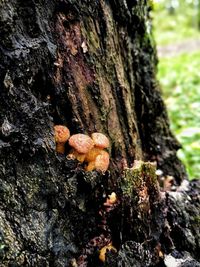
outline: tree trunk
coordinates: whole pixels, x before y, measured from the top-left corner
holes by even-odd
[[[176,156],[176,151],[180,146],[170,131],[168,119],[156,77],[157,58],[151,31],[151,23],[147,1],[99,0],[95,1],[53,0],[5,0],[0,2],[0,32],[1,36],[0,53],[0,126],[0,177],[1,181],[0,198],[0,266],[60,266],[166,266],[171,258],[186,264],[189,260],[198,265],[193,258],[199,259],[198,251],[200,247],[199,218],[199,182],[186,183],[187,176],[183,166]],[[67,125],[71,134],[101,132],[110,138],[109,154],[111,159],[109,171],[102,173],[96,171],[85,172],[82,164],[75,160],[70,160],[56,153],[53,127],[57,124]],[[103,264],[99,258],[99,250],[111,243],[116,248],[107,253],[106,260]],[[112,192],[116,192],[117,200],[113,205],[106,206],[106,199]],[[165,191],[169,176],[174,176],[174,186]],[[159,185],[155,172],[156,168],[163,170]],[[66,145],[66,154],[69,149]]]

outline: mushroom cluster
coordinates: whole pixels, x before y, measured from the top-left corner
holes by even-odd
[[[69,140],[69,145],[73,148],[69,155],[75,158],[81,162],[83,162],[87,163],[86,167],[86,171],[99,170],[104,172],[108,169],[109,163],[109,156],[108,152],[103,149],[110,147],[109,146],[109,141],[107,137],[103,134],[101,133],[93,133],[90,137],[84,134],[76,134],[71,136]]]
[[[72,148],[67,157],[76,159],[82,163],[86,163],[86,168],[85,166],[86,171],[98,170],[104,172],[108,169],[109,165],[109,153],[105,149],[109,147],[109,140],[104,134],[96,132],[91,134],[91,137],[87,135],[83,134],[75,134],[70,137],[70,133],[69,129],[65,126],[59,125],[54,126],[55,134],[56,148],[56,152],[64,154],[65,152],[65,143],[68,141],[69,146]]]

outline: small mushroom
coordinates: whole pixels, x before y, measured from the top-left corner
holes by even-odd
[[[69,140],[69,145],[74,148],[77,152],[81,154],[85,154],[87,153],[93,148],[94,144],[93,140],[88,136],[84,134],[74,134],[76,135],[72,135]]]
[[[108,200],[110,204],[112,204],[116,203],[117,199],[117,196],[115,192],[113,192],[109,195],[108,196]]]
[[[95,169],[98,170],[105,172],[108,169],[109,165],[109,156],[108,152],[107,152],[103,150],[102,150],[100,155],[97,156],[95,162]]]
[[[100,149],[108,148],[109,146],[109,140],[104,134],[96,132],[97,133],[94,133],[91,135],[92,139],[94,142],[95,147],[102,148]]]
[[[115,192],[112,192],[111,195],[108,195],[108,199],[107,197],[106,202],[103,203],[104,206],[108,208],[113,206],[117,201],[117,196]]]
[[[64,154],[65,150],[65,144],[67,140],[68,140],[70,136],[70,132],[68,128],[66,126],[60,125],[55,125],[54,127],[55,135],[56,147],[56,151],[59,153]]]
[[[102,248],[101,249],[99,253],[99,259],[103,262],[105,262],[106,257],[106,253],[109,251],[112,251],[116,253],[117,252],[116,248],[111,244],[113,243],[111,243],[107,245]]]
[[[109,156],[108,152],[107,152],[103,150],[102,151],[101,149],[100,154],[97,155],[95,160],[93,161],[89,161],[88,165],[86,167],[86,171],[89,171],[96,170],[104,172],[108,169],[109,163]]]

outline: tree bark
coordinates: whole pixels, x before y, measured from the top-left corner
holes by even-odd
[[[176,156],[176,151],[180,146],[170,131],[166,110],[156,78],[156,66],[157,62],[155,45],[151,33],[151,24],[148,1],[99,0],[95,1],[53,0],[5,0],[0,2],[0,32],[1,36],[0,51],[0,88],[1,92],[0,105],[0,177],[1,181],[0,198],[0,266],[115,266],[168,266],[168,261],[172,258],[184,264],[192,262],[198,266],[199,235],[199,182],[194,182],[185,186],[187,175],[183,166]],[[67,125],[71,134],[80,133],[90,134],[97,131],[105,134],[110,140],[109,152],[111,160],[109,170],[105,174],[96,171],[85,172],[82,164],[56,153],[53,127],[57,124]],[[158,178],[155,173],[156,168],[162,170],[162,180],[170,176],[174,176],[174,187],[169,187],[168,193],[158,182]],[[107,254],[105,264],[99,260],[99,250],[111,242],[116,249]],[[106,199],[113,191],[117,193],[117,202],[109,207],[105,205]],[[186,240],[179,243],[180,238]]]

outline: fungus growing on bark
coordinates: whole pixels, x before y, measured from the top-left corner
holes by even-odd
[[[91,135],[92,139],[94,142],[95,147],[102,148],[100,149],[108,148],[109,146],[109,140],[104,134],[96,132],[97,133],[94,133]]]
[[[102,150],[100,154],[96,157],[95,164],[95,169],[98,170],[105,172],[108,168],[109,164],[109,156],[108,152],[107,152],[103,150]]]
[[[86,168],[87,171],[91,171],[95,169],[98,170],[102,171],[106,171],[108,169],[109,163],[109,154],[105,151],[103,149],[108,147],[109,145],[109,141],[107,137],[103,134],[99,133],[93,133],[91,136],[94,143],[94,147],[88,152],[85,158],[85,161],[89,163],[88,164]]]
[[[115,192],[112,192],[111,195],[109,195],[106,199],[106,200],[103,204],[105,212],[104,214],[108,213],[113,210],[116,206],[117,202],[117,197]]]
[[[81,154],[85,154],[87,153],[93,148],[94,144],[93,140],[88,136],[84,134],[74,134],[76,135],[72,135],[69,140],[69,145],[74,148],[77,152]]]
[[[118,200],[117,199],[116,193],[114,192],[112,192],[110,196],[109,194],[108,197],[107,196],[105,203],[104,201],[103,205],[105,209],[106,213],[108,213],[115,208]]]
[[[73,149],[68,156],[68,157],[76,159],[81,162],[86,162],[88,163],[86,167],[85,166],[86,171],[91,171],[95,169],[98,170],[105,172],[108,168],[109,164],[109,156],[108,152],[104,151],[103,149],[108,147],[109,146],[109,142],[108,138],[104,135],[100,133],[93,133],[92,135],[92,139],[88,136],[84,134],[76,134],[71,136],[69,140],[69,145],[74,148]]]
[[[101,249],[99,253],[99,259],[103,262],[105,262],[106,257],[106,253],[109,251],[112,251],[116,253],[117,252],[116,248],[111,244],[113,243],[111,243],[107,245],[102,248]]]
[[[89,163],[90,162],[95,161],[96,157],[102,152],[102,149],[95,147],[94,147],[86,154],[85,159],[85,161]]]
[[[67,140],[68,140],[70,136],[70,132],[68,128],[66,126],[60,125],[55,125],[54,127],[55,135],[56,147],[56,151],[59,153],[64,154],[65,150],[65,144]]]
[[[116,203],[117,199],[116,193],[114,192],[113,192],[109,195],[108,196],[107,201],[109,204],[113,204]]]
[[[100,150],[99,155],[98,153],[95,159],[96,160],[88,161],[88,165],[86,167],[86,171],[98,170],[104,172],[108,169],[109,163],[109,156],[108,152],[104,151],[105,150]],[[91,156],[87,156],[87,159],[93,159],[93,157]]]

